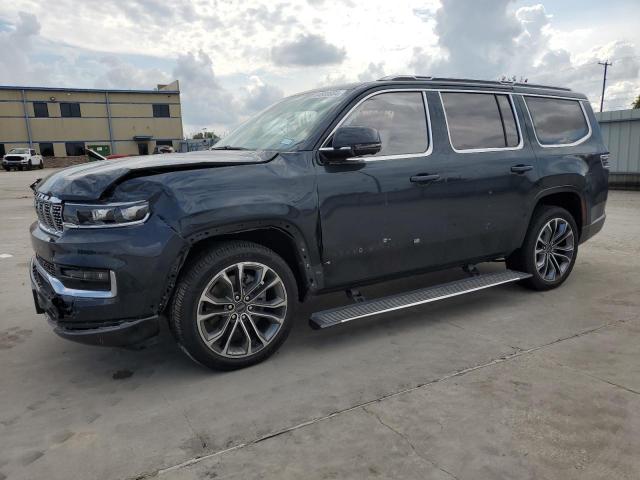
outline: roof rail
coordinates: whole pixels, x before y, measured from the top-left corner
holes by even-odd
[[[429,76],[406,75],[388,75],[377,80],[380,81],[403,81],[412,80],[416,81],[425,80],[431,80],[434,78]]]
[[[515,82],[507,80],[493,81],[495,80],[485,80],[458,78],[434,77],[429,76],[407,75],[389,75],[377,80],[380,81],[427,81],[435,83],[487,85],[500,86],[514,86],[523,87],[564,91],[571,91],[570,88],[536,84]]]

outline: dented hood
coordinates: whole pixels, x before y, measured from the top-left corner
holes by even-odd
[[[56,197],[62,200],[98,200],[108,189],[129,178],[148,175],[170,171],[251,164],[268,162],[276,156],[275,152],[255,151],[213,150],[193,152],[131,157],[93,162],[67,168],[52,174],[36,185],[36,191],[48,195]]]

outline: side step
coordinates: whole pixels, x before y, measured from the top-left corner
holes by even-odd
[[[499,285],[518,281],[530,277],[530,274],[509,270],[501,272],[476,275],[468,278],[409,292],[366,301],[313,313],[310,318],[310,326],[315,329],[323,329],[353,320],[428,303],[480,290]]]

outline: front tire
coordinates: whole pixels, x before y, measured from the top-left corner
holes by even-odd
[[[44,163],[42,159],[41,159],[39,164],[38,167],[39,169],[43,169],[44,167]]]
[[[578,230],[576,222],[572,215],[566,210],[560,207],[543,205],[536,209],[533,216],[522,247],[508,257],[506,262],[509,269],[526,272],[533,275],[521,283],[529,289],[542,291],[556,288],[566,281],[574,266],[578,251]]]
[[[244,241],[230,241],[217,244],[198,255],[187,265],[178,283],[170,308],[170,326],[180,345],[192,359],[210,368],[218,370],[230,370],[242,368],[261,362],[274,353],[286,339],[292,326],[298,295],[295,278],[287,263],[273,251],[261,245]]]

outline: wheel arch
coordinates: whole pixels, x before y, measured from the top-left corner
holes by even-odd
[[[587,222],[586,216],[587,210],[585,199],[581,193],[572,187],[566,186],[552,188],[544,191],[537,197],[534,209],[541,205],[547,205],[561,207],[568,211],[574,219],[578,227],[578,236],[580,236],[583,227]]]
[[[186,238],[189,246],[176,261],[166,292],[161,303],[161,310],[165,310],[169,304],[179,277],[185,266],[201,252],[220,242],[234,240],[246,240],[264,246],[272,250],[286,262],[293,272],[298,288],[299,300],[304,300],[308,293],[315,288],[318,282],[312,266],[313,262],[313,254],[309,249],[300,231],[292,224],[285,222],[251,222],[238,225],[232,225],[203,230]]]

